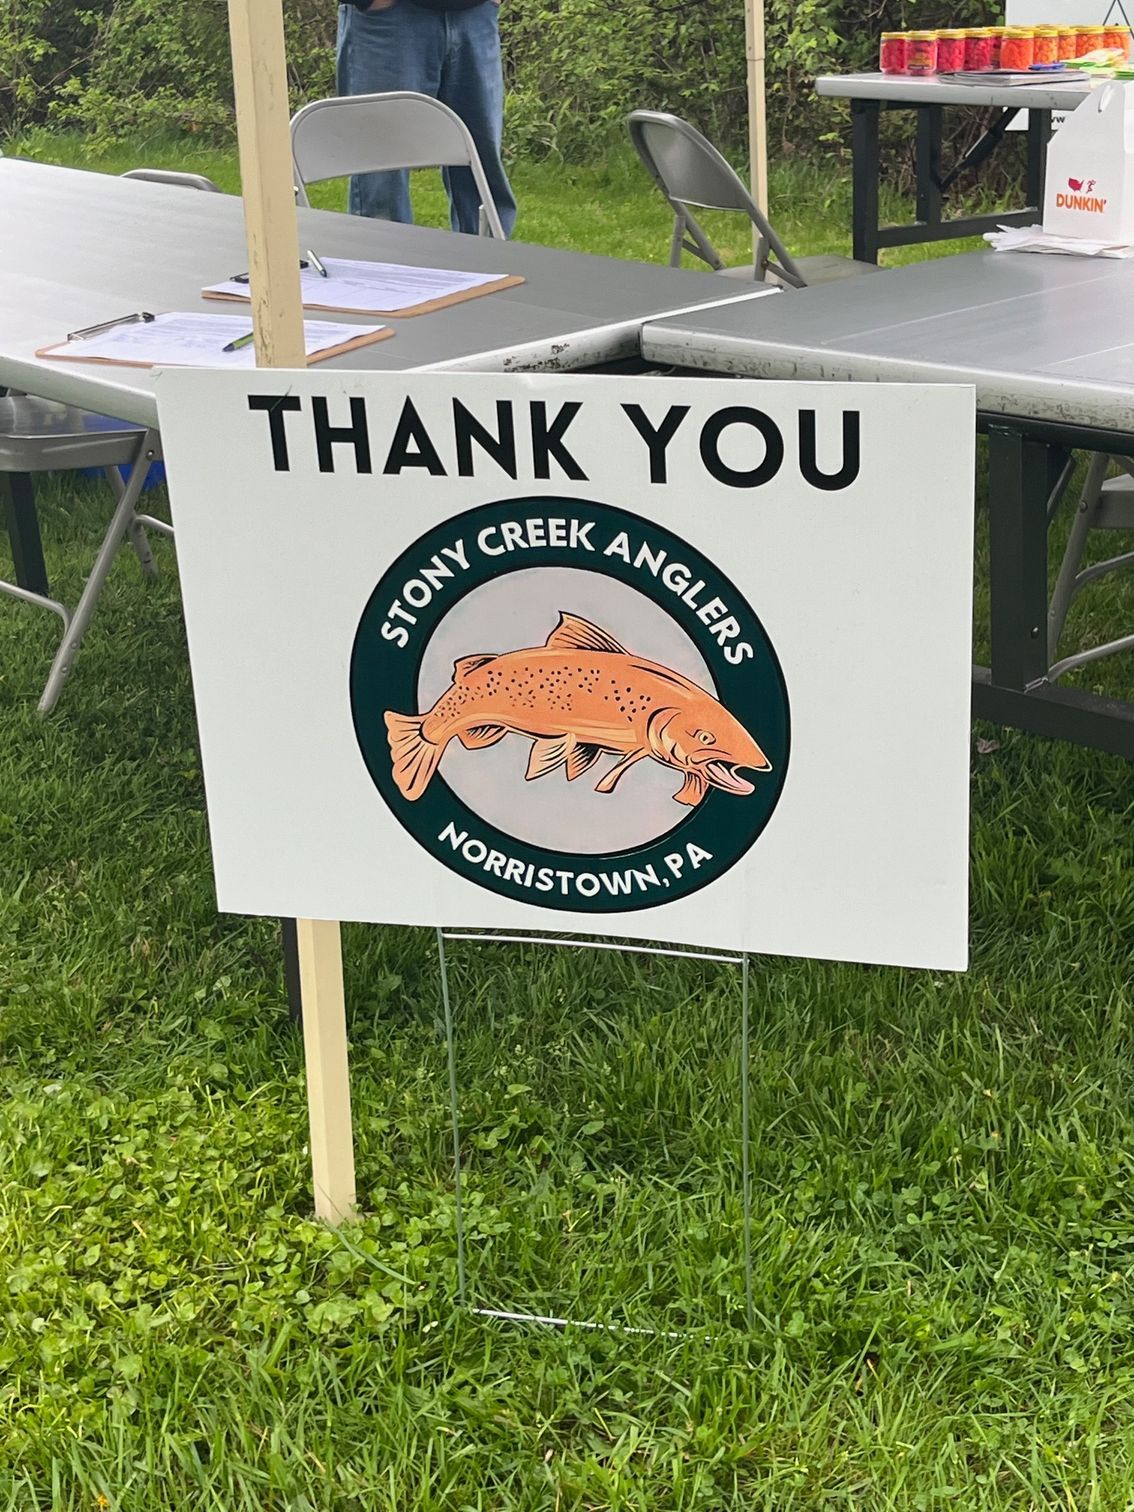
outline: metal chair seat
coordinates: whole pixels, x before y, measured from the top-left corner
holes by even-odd
[[[885,271],[877,265],[834,254],[816,254],[794,259],[807,285],[826,283],[866,274],[875,274]]]
[[[139,427],[58,402],[27,395],[0,398],[0,472],[35,472],[125,465],[131,460],[142,432]]]
[[[817,254],[794,259],[794,264],[806,286],[832,282],[862,274],[882,272],[877,264],[862,262],[835,254]],[[755,264],[751,263],[717,269],[717,276],[755,281],[759,277]],[[765,270],[767,277],[775,279],[777,270],[774,265]]]

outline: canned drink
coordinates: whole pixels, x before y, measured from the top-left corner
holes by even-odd
[[[907,73],[909,46],[907,34],[902,32],[883,32],[881,37],[880,58],[880,70],[884,75],[903,75]]]
[[[926,76],[934,74],[937,70],[938,37],[935,31],[911,31],[907,35],[909,45],[907,59],[907,71],[910,76]]]

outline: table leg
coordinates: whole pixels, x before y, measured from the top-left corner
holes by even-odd
[[[993,685],[1022,691],[1045,679],[1047,669],[1045,628],[1047,611],[1047,503],[1051,488],[1049,445],[1008,430],[989,427],[989,543],[991,666]]]
[[[922,106],[917,108],[916,161],[916,217],[919,223],[932,226],[940,225],[942,216],[941,150],[942,126],[942,110],[940,106]]]
[[[1051,112],[1031,109],[1028,114],[1027,141],[1027,206],[1042,210],[1046,167],[1047,147],[1051,132]]]
[[[290,1015],[293,1023],[301,1026],[303,1021],[301,983],[296,919],[291,918],[280,918],[285,988]]]
[[[989,425],[991,668],[973,668],[973,713],[980,718],[1134,759],[1134,702],[1100,695],[1091,690],[1050,683],[1047,676],[1047,533],[1053,480],[1069,455],[1065,441],[1029,439],[1003,425]]]
[[[14,566],[16,583],[22,588],[45,597],[50,593],[35,503],[34,487],[31,475],[24,473],[6,474],[8,488],[7,511],[8,529]]]
[[[852,103],[852,160],[853,202],[852,213],[853,257],[858,261],[877,262],[878,256],[880,154],[879,141],[880,105],[878,101],[854,99]]]

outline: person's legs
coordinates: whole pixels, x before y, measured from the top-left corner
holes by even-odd
[[[340,95],[370,94],[401,90],[416,91],[436,97],[440,88],[444,39],[443,17],[405,0],[395,0],[388,8],[363,12],[350,5],[340,4],[337,57],[337,88]],[[408,172],[395,170],[355,175],[350,182],[349,209],[351,213],[407,223],[413,222]]]
[[[438,97],[461,117],[471,134],[506,234],[511,236],[516,217],[516,204],[501,158],[504,95],[498,23],[500,7],[491,0],[466,10],[445,13],[448,43]],[[479,224],[479,198],[471,171],[464,168],[443,170],[450,201],[452,229],[475,234]]]

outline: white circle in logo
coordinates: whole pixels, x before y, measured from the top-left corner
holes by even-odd
[[[418,677],[417,708],[428,711],[452,684],[455,661],[461,657],[542,648],[564,612],[585,619],[612,635],[629,653],[681,673],[716,698],[718,691],[703,657],[681,626],[660,604],[630,586],[596,571],[548,566],[506,572],[468,593],[441,621],[425,648]],[[595,784],[618,757],[605,754],[591,769],[569,783],[561,766],[534,780],[524,780],[533,742],[519,734],[510,734],[491,747],[469,752],[455,739],[447,747],[439,769],[447,785],[477,815],[504,833],[547,850],[573,854],[603,854],[640,847],[662,836],[689,817],[690,809],[673,801],[684,780],[681,773],[643,759],[620,780],[616,795],[596,793]]]

